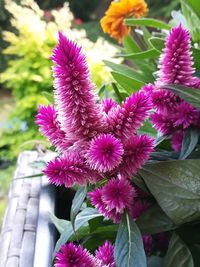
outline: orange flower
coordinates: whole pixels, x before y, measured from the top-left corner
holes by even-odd
[[[104,17],[101,20],[101,24],[103,31],[107,33],[112,37],[118,40],[120,44],[123,36],[128,35],[129,31],[130,31],[130,27],[126,25],[125,26],[123,22],[126,17],[134,16],[132,17],[138,18],[145,15],[148,11],[147,3],[143,0],[121,0],[118,2],[112,2],[110,6],[106,12]]]

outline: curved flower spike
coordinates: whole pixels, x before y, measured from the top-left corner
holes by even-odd
[[[54,82],[56,102],[58,107],[60,118],[62,118],[62,126],[66,133],[74,138],[81,139],[94,136],[97,132],[101,132],[104,126],[104,123],[100,105],[96,103],[96,98],[92,90],[93,86],[89,79],[89,73],[85,56],[82,51],[81,47],[68,39],[61,33],[59,33],[59,43],[53,51],[53,55],[51,58],[55,65],[53,68],[54,78],[55,78]]]

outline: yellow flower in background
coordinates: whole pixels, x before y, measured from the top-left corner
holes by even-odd
[[[112,2],[105,14],[105,15],[101,20],[101,25],[104,32],[109,34],[112,37],[118,40],[119,43],[121,43],[123,36],[128,35],[129,31],[130,31],[130,27],[124,24],[123,22],[125,18],[129,17],[133,17],[138,18],[144,16],[148,11],[148,7],[145,1],[143,0],[121,0],[118,2]]]

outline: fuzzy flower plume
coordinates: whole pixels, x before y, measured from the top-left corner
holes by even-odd
[[[148,10],[146,2],[143,0],[121,0],[119,1],[112,1],[110,6],[106,12],[105,16],[101,19],[101,24],[103,31],[107,33],[112,37],[118,40],[119,43],[121,43],[123,36],[127,35],[130,31],[130,27],[124,24],[124,19],[128,17],[134,17],[138,18],[145,15],[146,14]]]
[[[174,27],[171,31],[166,41],[164,52],[160,58],[160,70],[158,74],[159,78],[157,82],[156,81],[156,86],[161,86],[165,84],[175,84],[190,85],[191,78],[194,71],[193,66],[192,68],[193,63],[191,54],[190,49],[190,36],[188,31],[184,29],[180,24],[178,27]]]
[[[151,107],[151,102],[147,94],[143,92],[136,92],[138,93],[134,93],[123,102],[121,106],[116,107],[109,115],[107,119],[110,129],[111,132],[118,138],[125,140],[129,139],[143,123],[145,119],[148,116],[152,106]]]
[[[87,154],[89,164],[91,168],[97,170],[101,172],[105,172],[113,170],[116,166],[118,166],[122,159],[123,149],[122,143],[116,138],[113,135],[109,134],[102,134],[92,139],[88,152],[88,156]]]
[[[200,112],[194,107],[177,96],[173,93],[161,88],[166,84],[178,84],[197,88],[200,88],[200,79],[192,76],[195,71],[193,67],[192,54],[190,50],[190,36],[187,30],[180,25],[178,27],[174,27],[169,34],[162,54],[160,58],[160,69],[158,73],[158,78],[154,87],[149,94],[152,100],[153,105],[155,109],[155,113],[151,116],[151,120],[157,130],[161,132],[164,135],[172,135],[172,146],[175,151],[180,151],[184,134],[184,131],[190,127],[199,128]]]
[[[153,249],[153,239],[151,235],[142,235],[143,242],[144,248],[146,255],[150,255],[152,253]]]
[[[118,223],[123,212],[129,205],[130,199],[130,195],[133,194],[132,187],[126,179],[130,179],[137,170],[149,157],[150,152],[153,150],[153,141],[150,137],[138,135],[137,131],[151,112],[152,106],[149,96],[145,90],[133,94],[129,97],[120,105],[115,102],[111,99],[105,99],[98,103],[93,90],[93,86],[89,79],[89,72],[87,67],[86,60],[81,48],[60,33],[58,45],[53,51],[52,59],[55,64],[53,68],[55,87],[55,99],[56,107],[50,106],[44,107],[40,107],[36,120],[41,132],[57,147],[59,153],[58,157],[48,163],[44,171],[51,183],[60,186],[70,187],[76,184],[83,185],[90,183],[96,183],[105,177],[109,182],[105,188],[95,192],[92,200],[95,205],[107,218],[111,218]],[[112,177],[121,177],[113,181]],[[130,194],[123,189],[130,189]],[[119,193],[115,196],[115,191]]]
[[[99,104],[97,104],[95,96],[92,90],[93,86],[89,79],[89,73],[85,56],[83,53],[81,48],[73,42],[68,39],[61,33],[59,33],[59,43],[53,51],[52,61],[56,64],[53,68],[54,78],[55,95],[60,117],[62,120],[62,127],[69,136],[76,137],[78,139],[86,138],[94,136],[97,132],[101,132],[104,126],[104,123]]]
[[[87,167],[80,155],[76,153],[69,153],[61,156],[49,162],[44,172],[49,178],[50,182],[58,186],[63,184],[66,187],[71,187],[75,184],[85,185],[88,181],[89,182],[97,181],[99,177],[95,172],[87,168]]]
[[[39,129],[43,135],[47,137],[50,142],[59,150],[63,151],[67,149],[72,143],[69,140],[67,141],[65,133],[61,128],[57,113],[54,107],[55,106],[48,105],[50,106],[39,106],[38,113],[36,116],[36,123],[39,127]]]
[[[154,139],[149,137],[146,135],[135,135],[128,139],[124,144],[124,153],[122,161],[122,163],[119,167],[118,170],[122,177],[131,178],[136,172],[148,159],[150,155],[154,148]]]
[[[106,242],[95,251],[95,258],[99,259],[102,264],[103,265],[109,267],[115,267],[114,258],[114,246],[108,241],[104,241]]]
[[[99,211],[102,214],[107,218],[112,220],[117,223],[121,220],[121,216],[124,212],[124,210],[130,208],[132,204],[133,200],[133,199],[136,195],[136,193],[134,189],[128,181],[129,180],[121,179],[115,179],[113,178],[105,185],[100,189],[98,188],[94,191],[89,193],[90,198],[92,203]]]
[[[72,243],[68,243],[70,244],[63,244],[60,250],[56,255],[55,267],[97,267],[97,266],[94,261],[94,258],[89,253],[89,252],[80,245],[78,246],[76,246]]]

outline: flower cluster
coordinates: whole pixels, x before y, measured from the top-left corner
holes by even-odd
[[[93,85],[89,78],[89,71],[86,63],[86,59],[81,48],[76,44],[68,39],[61,33],[59,35],[59,43],[53,51],[52,59],[55,64],[53,68],[56,106],[41,106],[36,117],[36,122],[39,126],[41,131],[56,147],[60,154],[57,158],[49,162],[44,172],[46,173],[52,183],[69,187],[75,184],[80,184],[95,183],[103,178],[111,179],[107,186],[107,196],[120,185],[126,187],[130,187],[130,196],[133,191],[126,179],[130,179],[148,158],[150,153],[153,149],[154,140],[146,135],[138,135],[137,130],[148,116],[152,106],[148,96],[145,92],[140,92],[134,93],[129,97],[120,105],[116,103],[111,99],[107,99],[99,102],[93,90]],[[121,213],[125,206],[120,206],[122,202],[119,199],[118,206],[114,207],[111,203],[112,208]],[[130,203],[128,196],[128,206]]]
[[[151,116],[151,120],[157,130],[161,132],[164,135],[172,135],[172,145],[175,151],[180,151],[185,130],[191,127],[199,128],[200,116],[200,112],[194,107],[177,96],[173,93],[164,89],[164,85],[171,84],[176,84],[199,88],[200,88],[200,79],[192,76],[195,71],[193,67],[192,54],[190,50],[190,37],[189,32],[180,25],[173,28],[170,33],[166,41],[165,47],[161,56],[160,61],[157,81],[155,82],[155,86],[148,85],[144,87],[144,90],[151,96],[153,105],[156,110],[154,114]]]
[[[95,255],[95,256],[92,255],[85,249],[80,245],[76,246],[72,243],[64,244],[56,255],[55,267],[61,267],[59,266],[66,267],[115,267],[114,260],[114,248],[112,244],[108,241],[104,241],[106,242],[96,250]]]
[[[110,6],[106,12],[105,16],[101,19],[101,24],[103,31],[107,33],[112,37],[118,40],[119,43],[121,43],[123,36],[127,35],[130,31],[130,27],[125,25],[124,24],[124,19],[128,17],[133,17],[138,18],[144,16],[148,11],[147,5],[145,1],[143,0],[121,0],[117,2],[115,1],[111,2]]]

